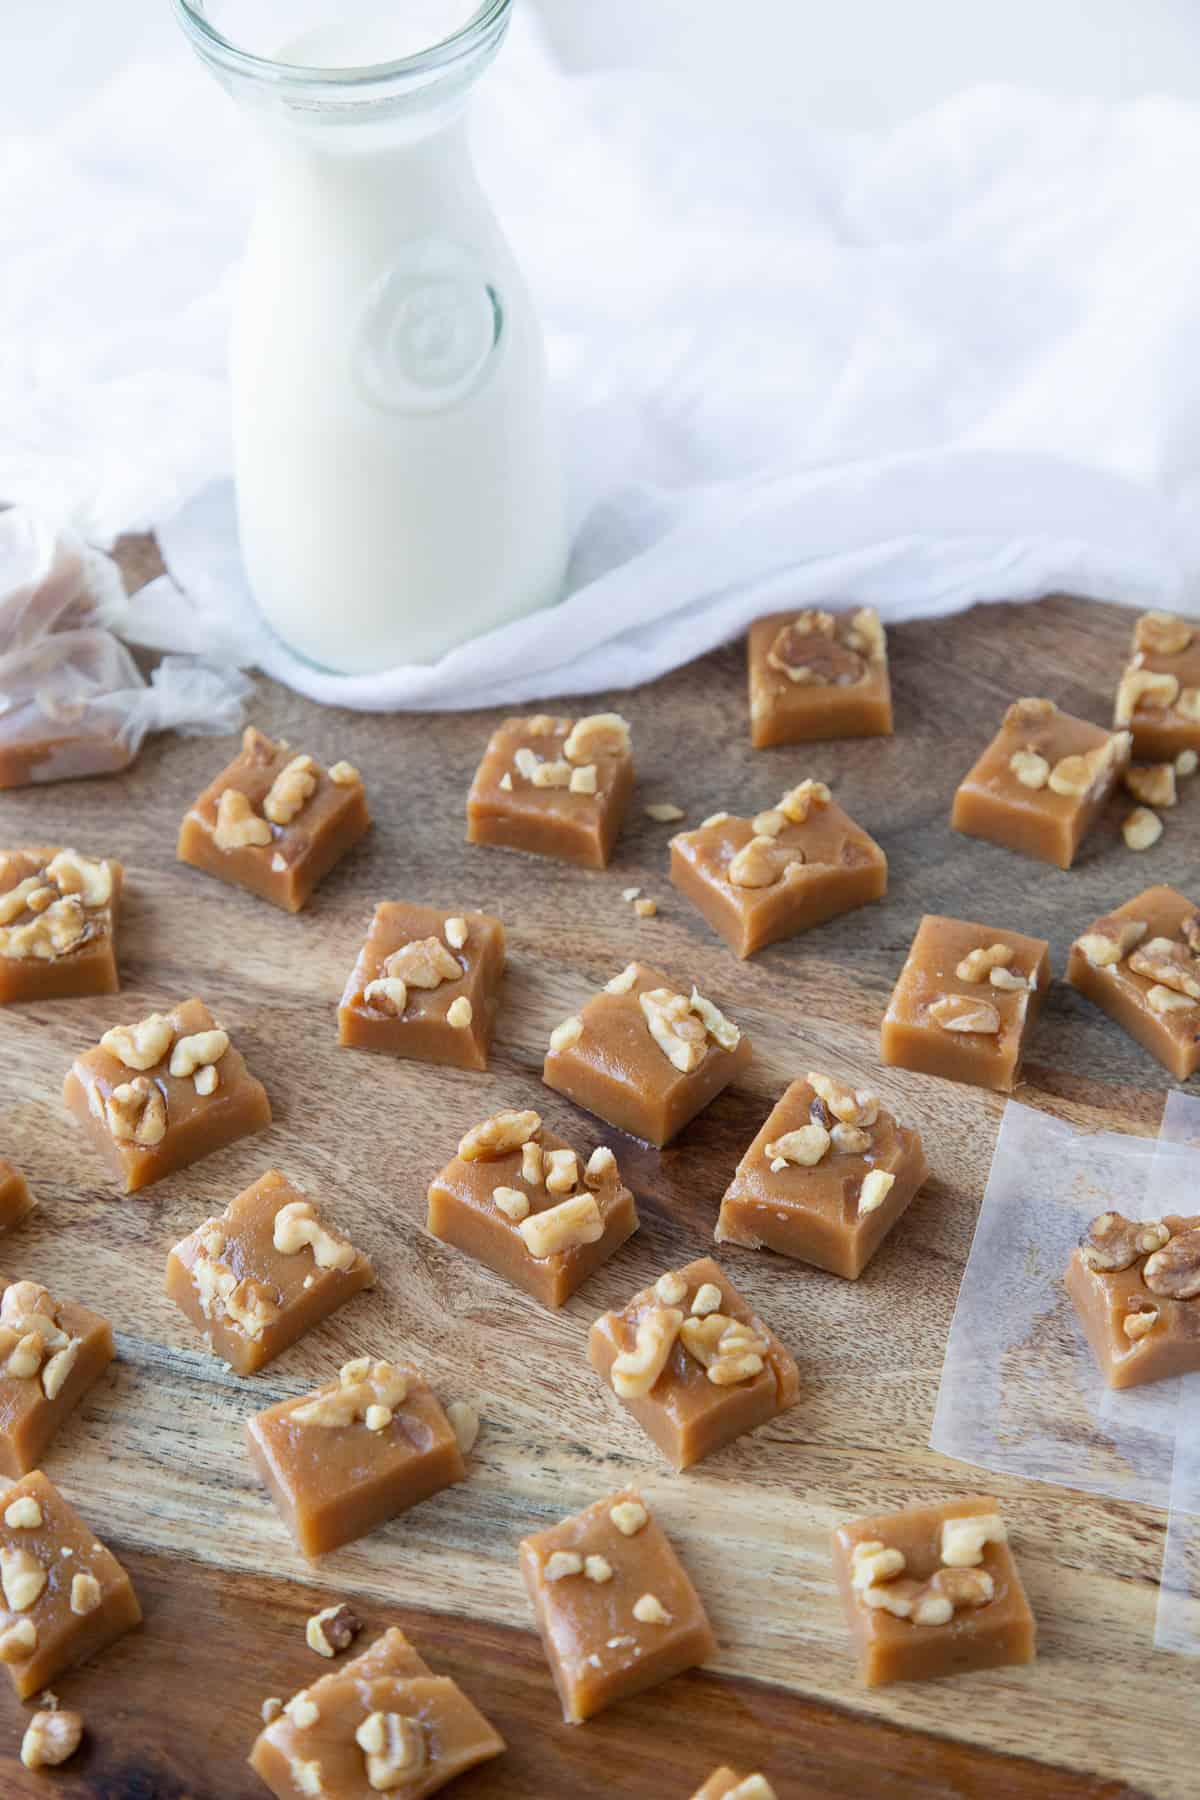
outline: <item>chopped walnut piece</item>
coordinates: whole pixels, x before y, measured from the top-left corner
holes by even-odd
[[[989,1543],[1003,1544],[1007,1542],[1007,1531],[1003,1520],[997,1513],[947,1518],[943,1523],[941,1541],[941,1560],[946,1566],[957,1568],[973,1567],[982,1562],[984,1546]]]
[[[580,717],[574,724],[563,745],[563,754],[568,763],[583,765],[594,763],[598,757],[605,755],[619,755],[629,753],[631,746],[630,726],[621,715],[613,712]]]
[[[784,1134],[779,1139],[765,1145],[765,1154],[770,1162],[792,1163],[798,1166],[809,1167],[817,1165],[829,1150],[831,1142],[830,1131],[813,1119],[809,1124]]]
[[[1197,769],[1200,765],[1200,757],[1194,749],[1188,748],[1180,752],[1174,760],[1174,768],[1176,776],[1185,779],[1196,773]]]
[[[43,1516],[41,1506],[33,1496],[21,1496],[7,1507],[4,1513],[4,1523],[11,1529],[37,1529],[43,1524]]]
[[[1115,724],[1126,727],[1132,722],[1135,712],[1142,708],[1160,710],[1172,707],[1179,696],[1179,681],[1175,675],[1167,673],[1156,673],[1132,664],[1125,672],[1118,687],[1114,716]]]
[[[973,983],[980,983],[987,980],[993,969],[1011,964],[1014,953],[1011,947],[1001,944],[995,944],[989,947],[978,947],[969,952],[956,967],[955,973],[958,980]]]
[[[682,1073],[690,1073],[700,1066],[708,1050],[708,1033],[705,1023],[692,1009],[690,1001],[683,995],[661,987],[639,994],[639,1003],[652,1037],[674,1067]]]
[[[30,1617],[22,1617],[10,1625],[0,1628],[0,1664],[8,1665],[27,1660],[37,1647],[39,1639],[36,1623]]]
[[[1159,1221],[1131,1221],[1119,1213],[1110,1211],[1099,1214],[1091,1221],[1081,1242],[1081,1257],[1088,1267],[1099,1272],[1118,1272],[1129,1268],[1139,1258],[1159,1249],[1167,1243],[1170,1234],[1167,1227]]]
[[[778,806],[790,822],[797,824],[805,823],[813,809],[828,805],[831,799],[831,791],[825,782],[806,779],[783,795]]]
[[[1194,1007],[1196,1003],[1190,997],[1158,983],[1146,992],[1146,1004],[1152,1012],[1161,1015]]]
[[[55,900],[29,922],[0,928],[0,955],[15,960],[40,960],[51,961],[71,950],[85,938],[89,929],[88,919],[78,896],[69,895]]]
[[[652,1306],[637,1324],[634,1348],[620,1352],[614,1360],[610,1372],[611,1384],[615,1393],[622,1399],[640,1398],[650,1393],[667,1363],[683,1322],[683,1314],[677,1307]]]
[[[372,980],[365,987],[363,997],[365,1003],[382,1011],[399,1016],[406,1010],[408,996],[406,982],[391,976]]]
[[[727,1018],[716,1005],[704,996],[693,986],[690,997],[690,1010],[702,1020],[708,1033],[718,1045],[727,1050],[734,1050],[740,1042],[741,1030]]]
[[[632,962],[605,984],[605,991],[612,994],[628,992],[634,987],[637,979],[637,965]]]
[[[275,778],[263,802],[263,811],[267,820],[278,826],[288,826],[311,798],[316,789],[318,778],[317,766],[311,756],[303,754],[292,759]]]
[[[164,1059],[173,1041],[174,1027],[170,1018],[166,1015],[155,1013],[131,1025],[114,1027],[104,1033],[100,1040],[100,1047],[107,1051],[128,1067],[137,1071],[145,1071]]]
[[[598,1584],[603,1584],[613,1579],[614,1572],[612,1566],[605,1557],[598,1555],[589,1555],[585,1558],[584,1567],[584,1574],[586,1579]]]
[[[584,1171],[584,1179],[589,1188],[603,1185],[609,1178],[618,1179],[618,1171],[615,1153],[607,1146],[601,1145],[596,1147],[589,1158]]]
[[[655,1282],[655,1293],[664,1304],[671,1307],[680,1305],[687,1296],[688,1284],[684,1277],[676,1272],[666,1272]]]
[[[853,1547],[850,1558],[851,1586],[858,1591],[889,1580],[903,1573],[906,1566],[906,1555],[897,1548],[885,1546],[882,1540],[863,1540]]]
[[[839,1121],[833,1124],[830,1131],[833,1150],[843,1154],[861,1154],[869,1150],[872,1140],[870,1132],[860,1127],[843,1124]]]
[[[994,1579],[983,1569],[947,1567],[936,1572],[914,1598],[912,1616],[914,1623],[922,1625],[938,1625],[950,1622],[957,1611],[987,1605],[994,1597]]]
[[[731,816],[728,811],[718,811],[706,817],[701,823],[701,829],[713,828],[728,821]]]
[[[685,811],[673,802],[654,802],[646,805],[644,809],[646,816],[657,822],[674,822],[685,818]]]
[[[138,1075],[132,1082],[121,1084],[114,1088],[105,1103],[105,1116],[108,1129],[114,1139],[123,1142],[135,1142],[144,1146],[152,1146],[162,1141],[166,1133],[167,1111],[165,1098],[161,1090],[143,1075]]]
[[[1005,712],[1004,724],[1013,729],[1023,725],[1032,726],[1046,723],[1057,715],[1058,709],[1054,702],[1044,698],[1030,697],[1023,697],[1012,703]]]
[[[591,1193],[573,1196],[520,1222],[518,1228],[529,1252],[536,1259],[541,1260],[576,1247],[598,1241],[604,1234],[604,1222],[595,1198]]]
[[[308,1647],[323,1657],[332,1658],[348,1648],[363,1627],[362,1622],[347,1604],[338,1603],[325,1608],[307,1620],[305,1634]]]
[[[766,1778],[757,1773],[747,1777],[726,1793],[725,1800],[777,1800],[776,1792]]]
[[[767,666],[786,676],[793,684],[854,686],[868,674],[863,655],[873,653],[867,646],[873,642],[868,631],[845,631],[843,643],[837,640],[837,622],[831,613],[808,608],[778,631],[767,654]]]
[[[579,1040],[583,1031],[583,1023],[580,1016],[574,1015],[563,1020],[551,1033],[549,1039],[549,1048],[551,1052],[560,1052],[570,1047]]]
[[[76,1362],[82,1340],[74,1337],[67,1346],[51,1355],[46,1362],[41,1375],[43,1391],[48,1399],[54,1399],[62,1389]]]
[[[663,1606],[660,1600],[652,1593],[646,1593],[639,1597],[632,1608],[634,1617],[641,1623],[653,1623],[666,1625],[671,1623],[672,1616]]]
[[[370,1714],[357,1728],[354,1739],[365,1755],[368,1785],[377,1792],[391,1792],[401,1787],[407,1787],[427,1768],[428,1756],[425,1728],[419,1719],[395,1713],[376,1712]]]
[[[46,866],[45,874],[62,895],[77,894],[85,907],[95,908],[107,905],[112,898],[112,872],[108,863],[85,857],[73,849],[66,848],[59,851]]]
[[[577,1152],[566,1147],[545,1152],[545,1185],[548,1192],[558,1195],[571,1194],[579,1181]]]
[[[264,1724],[269,1724],[283,1713],[283,1700],[277,1696],[271,1696],[264,1699],[260,1708],[260,1716]]]
[[[202,1097],[206,1097],[215,1092],[219,1084],[219,1071],[216,1063],[210,1063],[203,1066],[196,1071],[193,1080],[195,1092]]]
[[[30,897],[38,891],[41,884],[41,878],[36,875],[27,877],[5,892],[0,895],[0,926],[9,925],[25,911]]]
[[[359,1358],[343,1366],[339,1374],[339,1387],[319,1395],[294,1410],[290,1417],[298,1424],[340,1429],[361,1420],[370,1430],[380,1430],[392,1421],[395,1409],[407,1398],[407,1376],[388,1361],[372,1362],[370,1358]]]
[[[568,784],[570,792],[594,796],[598,790],[598,770],[594,763],[573,768]]]
[[[480,1418],[476,1409],[464,1401],[456,1400],[447,1405],[446,1411],[461,1454],[465,1456],[473,1449],[478,1437],[480,1426]]]
[[[46,1570],[34,1554],[23,1548],[15,1549],[0,1547],[0,1584],[6,1605],[12,1613],[25,1613],[35,1604],[45,1588],[48,1578]]]
[[[468,1131],[460,1141],[457,1154],[463,1161],[487,1161],[502,1158],[514,1150],[521,1149],[541,1131],[542,1123],[539,1115],[532,1111],[505,1111],[497,1114]]]
[[[501,777],[499,783],[500,788],[504,791],[508,792],[512,791],[513,787],[512,774],[506,770]]]
[[[339,760],[332,765],[328,771],[329,778],[335,785],[344,786],[354,785],[361,781],[361,776],[359,770],[346,760]]]
[[[758,889],[773,885],[782,878],[788,867],[804,861],[803,852],[796,846],[785,847],[778,845],[773,836],[760,834],[755,836],[731,857],[727,871],[728,880],[732,885],[748,889]]]
[[[752,821],[752,827],[756,837],[772,839],[779,837],[788,824],[787,816],[779,809],[772,808],[758,814]]]
[[[1169,656],[1180,654],[1188,648],[1193,638],[1193,629],[1185,620],[1164,611],[1150,611],[1140,617],[1134,628],[1134,649],[1148,655]]]
[[[1147,1288],[1154,1294],[1179,1300],[1191,1299],[1200,1294],[1200,1228],[1193,1228],[1168,1239],[1165,1245],[1155,1250],[1147,1259],[1142,1272],[1142,1278]]]
[[[1051,769],[1047,784],[1052,791],[1061,795],[1074,797],[1086,794],[1094,778],[1092,765],[1086,755],[1072,754],[1061,759]]]
[[[431,936],[421,940],[411,941],[390,954],[382,966],[386,977],[401,980],[409,987],[432,991],[444,982],[460,980],[464,969],[439,938]]]
[[[654,899],[646,897],[635,899],[634,906],[634,911],[637,916],[646,918],[656,916],[658,911],[657,903]]]
[[[1177,802],[1176,773],[1174,763],[1168,762],[1159,764],[1132,766],[1126,769],[1123,776],[1124,785],[1135,798],[1152,807],[1173,807]]]
[[[197,1069],[217,1063],[229,1048],[230,1039],[224,1030],[217,1028],[180,1038],[175,1042],[171,1055],[169,1066],[170,1075],[177,1078],[186,1078],[194,1074]]]
[[[539,1185],[543,1182],[544,1162],[542,1147],[535,1142],[526,1142],[522,1147],[522,1180],[531,1185]]]
[[[624,889],[622,893],[622,899],[628,903],[631,903],[638,898],[642,891],[639,886],[631,886]]]
[[[991,970],[988,978],[990,985],[1002,991],[1009,992],[1031,991],[1036,985],[1036,969],[1028,978],[1005,967],[996,967]]]
[[[875,1211],[882,1205],[895,1181],[895,1174],[879,1169],[871,1169],[861,1183],[858,1206],[858,1213],[860,1217]]]
[[[691,1316],[683,1320],[679,1330],[679,1337],[689,1355],[703,1366],[710,1381],[717,1386],[735,1385],[760,1373],[763,1367],[762,1359],[770,1343],[749,1324],[715,1311],[701,1317]]]
[[[693,1315],[705,1316],[719,1310],[722,1303],[721,1290],[714,1283],[706,1282],[699,1287],[693,1299],[690,1310]]]
[[[1137,852],[1152,847],[1162,835],[1163,827],[1161,819],[1146,807],[1138,807],[1129,813],[1122,824],[1122,834],[1127,847]]]
[[[1139,1341],[1152,1331],[1158,1319],[1157,1309],[1141,1309],[1127,1315],[1122,1322],[1122,1331],[1133,1342]]]
[[[1149,926],[1145,921],[1125,919],[1113,922],[1117,935],[1111,935],[1111,928],[1086,934],[1077,939],[1077,946],[1093,967],[1108,967],[1119,963],[1128,952],[1144,938]]]
[[[986,1035],[1000,1033],[1000,1017],[996,1007],[987,1001],[952,994],[943,996],[929,1006],[929,1017],[943,1029],[952,1032]]]
[[[848,1125],[870,1126],[877,1120],[879,1111],[879,1098],[868,1090],[855,1090],[839,1079],[819,1072],[809,1071],[806,1077],[809,1084],[831,1114]]]
[[[1009,761],[1009,768],[1020,784],[1034,790],[1040,790],[1046,786],[1050,775],[1050,765],[1046,758],[1031,749],[1022,749],[1013,753]]]
[[[553,1582],[583,1573],[584,1560],[580,1552],[557,1550],[552,1552],[542,1565],[542,1573],[544,1581]]]
[[[460,916],[453,916],[446,920],[443,928],[446,941],[452,950],[461,950],[467,942],[469,933],[466,919]]]
[[[1186,945],[1174,940],[1158,937],[1144,943],[1130,955],[1129,964],[1132,971],[1196,1000],[1200,1000],[1200,961]]]
[[[1176,708],[1178,712],[1191,722],[1200,722],[1200,687],[1189,687],[1181,691],[1176,702]]]
[[[82,1715],[74,1711],[62,1710],[43,1710],[34,1713],[23,1735],[20,1752],[21,1762],[26,1768],[35,1769],[45,1766],[60,1766],[76,1753],[83,1738],[84,1724]]]
[[[856,610],[851,616],[849,622],[843,625],[842,634],[846,646],[872,660],[881,661],[886,654],[886,634],[878,613],[875,608],[865,607]]]
[[[102,1591],[99,1582],[92,1574],[85,1572],[75,1573],[72,1580],[70,1592],[70,1610],[74,1615],[85,1616],[95,1611],[101,1605]]]
[[[220,851],[230,851],[249,846],[263,847],[272,842],[273,834],[271,825],[255,813],[246,794],[237,788],[227,788],[222,792],[218,804],[213,834],[214,845]]]
[[[323,1223],[314,1204],[306,1199],[287,1202],[275,1215],[273,1227],[273,1247],[281,1254],[298,1254],[306,1247],[310,1247],[317,1268],[346,1270],[355,1262],[357,1253],[349,1241],[330,1231]]]
[[[646,1525],[649,1516],[644,1506],[638,1500],[627,1500],[618,1503],[610,1509],[610,1519],[623,1536],[633,1536]]]
[[[497,1186],[492,1193],[493,1202],[502,1213],[514,1223],[518,1223],[528,1217],[530,1210],[529,1198],[520,1190],[504,1186]]]
[[[573,778],[573,771],[568,763],[560,759],[552,761],[538,761],[528,776],[534,787],[545,789],[569,789]]]
[[[460,995],[451,1002],[446,1015],[447,1023],[454,1029],[466,1029],[471,1025],[473,1018],[473,1008],[470,999],[464,995]]]

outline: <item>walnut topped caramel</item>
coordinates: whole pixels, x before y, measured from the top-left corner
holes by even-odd
[[[90,858],[71,848],[50,852],[26,852],[20,861],[27,869],[41,857],[41,864],[0,895],[0,957],[21,961],[52,961],[75,951],[111,929],[110,907],[114,896],[113,864]]]
[[[885,634],[877,612],[866,607],[846,616],[810,607],[780,627],[767,652],[767,666],[797,685],[852,686],[868,679],[871,663],[883,662],[886,652]]]

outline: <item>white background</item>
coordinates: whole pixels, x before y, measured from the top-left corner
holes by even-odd
[[[898,119],[973,82],[1017,82],[1054,92],[1123,97],[1159,92],[1200,99],[1200,0],[737,0],[525,0],[540,9],[556,46],[570,66],[592,67],[635,62],[686,69],[696,80],[718,87],[727,82],[762,93],[765,105],[795,108],[821,123],[863,125]],[[99,73],[170,44],[174,28],[167,0],[3,0],[0,16],[0,88],[6,122],[19,127],[62,107],[94,84]]]

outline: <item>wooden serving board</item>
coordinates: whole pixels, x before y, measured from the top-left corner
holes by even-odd
[[[0,1149],[28,1171],[40,1208],[0,1249],[0,1266],[102,1309],[118,1330],[119,1360],[48,1453],[47,1470],[132,1568],[146,1626],[58,1689],[87,1714],[90,1748],[51,1782],[18,1766],[22,1708],[0,1690],[0,1789],[7,1798],[55,1792],[78,1800],[249,1800],[263,1791],[244,1764],[266,1694],[286,1695],[327,1668],[304,1646],[303,1619],[334,1597],[353,1597],[372,1631],[399,1622],[437,1670],[456,1675],[509,1741],[508,1755],[460,1782],[462,1798],[685,1800],[719,1761],[767,1771],[784,1800],[823,1797],[1196,1795],[1197,1665],[1151,1649],[1163,1514],[970,1470],[927,1449],[943,1349],[1004,1102],[986,1092],[877,1068],[877,1025],[921,913],[936,909],[1049,937],[1057,970],[1078,927],[1154,879],[1195,886],[1200,778],[1146,857],[1125,850],[1112,813],[1069,874],[949,833],[952,788],[1013,697],[1032,691],[1103,722],[1131,624],[1121,609],[1053,598],[893,630],[896,737],[762,753],[749,749],[742,647],[730,646],[643,690],[594,697],[632,719],[639,777],[637,804],[610,871],[598,875],[462,842],[464,794],[496,713],[381,718],[322,710],[264,680],[252,716],[264,730],[365,771],[376,827],[296,919],[176,864],[173,839],[183,810],[226,758],[227,743],[155,739],[126,775],[0,797],[0,845],[58,841],[121,857],[128,869],[119,997],[10,1008],[0,1014]],[[854,1285],[766,1254],[725,1251],[729,1272],[800,1360],[803,1396],[784,1419],[677,1477],[589,1371],[584,1340],[592,1316],[709,1246],[719,1198],[739,1155],[787,1081],[812,1066],[874,1084],[923,1135],[934,1176],[861,1281]],[[979,1489],[1000,1494],[1041,1631],[1035,1667],[865,1693],[858,1688],[831,1581],[828,1534],[843,1519]],[[305,1566],[252,1474],[240,1438],[247,1413],[312,1385],[364,1350],[419,1361],[444,1399],[470,1398],[484,1420],[468,1481],[312,1569]],[[517,1539],[623,1483],[639,1482],[693,1572],[721,1642],[716,1662],[578,1729],[562,1725],[516,1567]],[[425,1187],[469,1124],[505,1105],[531,1105],[582,1150],[611,1140],[641,1207],[642,1231],[557,1315],[423,1232]],[[119,1198],[63,1112],[59,1088],[72,1055],[107,1027],[196,992],[210,1002],[268,1086],[274,1128],[132,1198]],[[206,1352],[161,1289],[170,1244],[273,1164],[310,1190],[375,1262],[380,1282],[252,1381],[238,1380]],[[666,882],[668,827],[645,818],[643,802],[675,800],[693,823],[719,807],[752,814],[808,773],[826,779],[891,860],[889,898],[740,965]],[[540,1085],[549,1029],[635,954],[711,995],[754,1039],[752,1070],[662,1154],[625,1142]],[[512,955],[490,1072],[472,1076],[337,1049],[333,1008],[376,901],[389,896],[494,911],[505,921]],[[1159,1067],[1070,989],[1056,984],[1036,1034],[1021,1098],[1081,1124],[1154,1132],[1169,1082]],[[636,920],[621,890],[636,883],[661,903],[657,919]]]

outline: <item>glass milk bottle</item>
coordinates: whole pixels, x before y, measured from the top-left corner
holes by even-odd
[[[288,645],[316,664],[343,673],[367,673],[405,662],[431,662],[467,639],[560,597],[567,553],[562,467],[549,416],[543,342],[527,291],[474,172],[465,129],[468,92],[501,45],[513,0],[210,0],[174,0],[192,46],[253,118],[262,151],[258,202],[234,308],[231,365],[236,483],[241,544],[251,589],[268,622]]]

